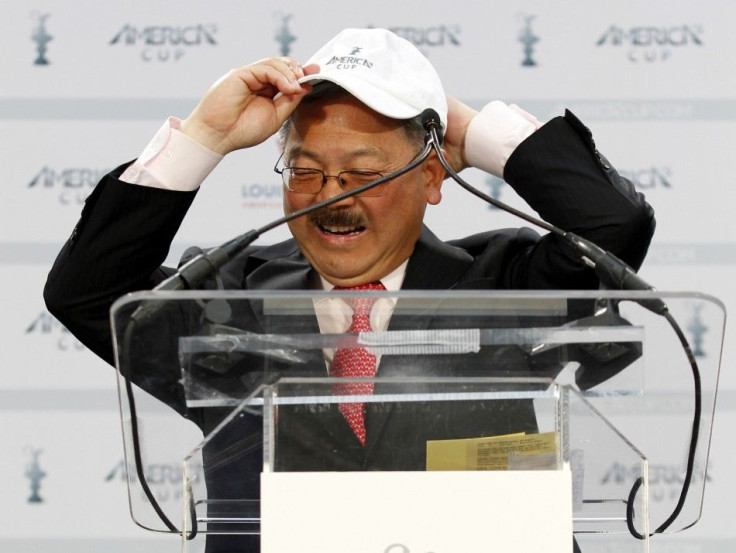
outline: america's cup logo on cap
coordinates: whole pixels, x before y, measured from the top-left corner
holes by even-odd
[[[373,67],[373,62],[365,58],[355,55],[361,52],[363,48],[356,46],[350,50],[349,54],[342,56],[332,56],[324,65],[336,65],[335,68],[340,70],[347,69],[354,69],[358,67],[365,67],[369,69]]]

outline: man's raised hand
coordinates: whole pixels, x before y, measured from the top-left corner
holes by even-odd
[[[181,123],[181,131],[216,153],[224,155],[232,151],[257,145],[273,135],[296,108],[303,97],[311,91],[311,86],[307,84],[301,85],[296,81],[303,76],[319,72],[317,64],[302,68],[295,59],[286,57],[264,59],[230,71],[212,85],[189,116]]]

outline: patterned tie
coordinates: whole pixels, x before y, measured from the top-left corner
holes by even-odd
[[[370,353],[363,347],[355,348],[340,348],[336,350],[333,360],[331,375],[335,377],[360,378],[373,378],[376,373],[376,356]],[[376,298],[355,297],[346,299],[353,309],[352,321],[346,332],[351,333],[368,332],[372,331],[370,324],[370,313]],[[340,403],[339,409],[362,445],[365,445],[366,437],[364,403]],[[369,395],[373,393],[374,387],[373,382],[359,382],[334,385],[332,389],[335,395]],[[335,290],[366,291],[373,290],[385,290],[384,286],[379,281],[367,284],[349,288],[336,287]]]

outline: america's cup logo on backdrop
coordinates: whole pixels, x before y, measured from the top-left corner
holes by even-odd
[[[41,503],[44,501],[40,494],[41,486],[41,480],[48,475],[41,467],[39,458],[44,449],[39,449],[28,446],[25,450],[29,460],[26,466],[25,477],[29,479],[30,483],[30,495],[27,500],[28,503]]]
[[[489,195],[493,198],[500,201],[504,187],[506,186],[506,182],[502,179],[493,175],[486,175],[485,183],[490,189]],[[491,204],[488,204],[488,208],[492,210],[498,209],[497,207]]]
[[[682,467],[676,464],[650,464],[648,468],[649,478],[649,498],[652,503],[670,502],[678,499],[684,479],[684,472]],[[605,473],[600,476],[598,483],[601,489],[629,487],[634,480],[641,475],[641,466],[637,464],[628,464],[614,460]],[[696,484],[704,481],[709,483],[713,482],[712,470],[709,462],[707,472],[696,463],[691,484]]]
[[[187,25],[150,25],[138,26],[127,23],[113,36],[109,43],[112,46],[125,46],[139,49],[141,59],[146,62],[166,62],[177,61],[184,57],[186,53],[196,48],[217,45],[216,35],[218,30],[215,24],[198,23]]]
[[[537,63],[533,57],[535,44],[541,39],[534,32],[532,28],[532,23],[536,16],[537,15],[519,14],[523,24],[518,36],[518,41],[522,43],[524,56],[521,65],[527,67],[532,67],[537,65]]]
[[[109,168],[69,167],[52,167],[44,165],[31,179],[25,187],[40,191],[31,193],[45,195],[50,194],[58,199],[59,204],[77,206],[83,204],[87,197],[105,174],[109,172]]]
[[[701,313],[703,306],[701,303],[693,306],[692,315],[687,324],[687,330],[690,332],[693,355],[696,357],[703,357],[707,356],[704,346],[705,337],[709,330],[709,328],[703,320]]]
[[[386,26],[369,24],[367,28],[384,27],[395,34],[414,44],[425,56],[428,56],[431,49],[439,49],[447,47],[457,47],[461,46],[461,26],[456,24],[441,24],[420,26],[408,25]]]
[[[281,26],[278,28],[274,37],[276,41],[280,46],[280,52],[282,56],[288,56],[291,51],[291,44],[298,38],[290,32],[289,23],[293,15],[291,14],[283,14],[279,12],[274,15],[280,19]]]
[[[54,317],[46,311],[41,311],[25,329],[25,335],[38,335],[49,336],[56,340],[56,345],[58,350],[66,352],[83,351],[86,347],[76,338]]]
[[[649,166],[632,169],[628,168],[618,169],[619,174],[632,182],[637,189],[647,191],[666,189],[673,189],[672,181],[673,171],[669,166]]]
[[[144,477],[152,492],[158,502],[180,502],[182,497],[182,483],[183,473],[181,462],[145,462],[142,468]],[[104,482],[109,483],[117,482],[124,485],[131,484],[139,491],[141,498],[147,500],[143,489],[138,487],[139,477],[137,471],[133,465],[127,466],[124,459],[120,459],[104,477]],[[202,465],[198,463],[193,465],[189,465],[190,475],[195,481],[202,481],[204,473]]]
[[[622,27],[614,24],[609,26],[600,37],[596,43],[596,47],[604,47],[622,50],[630,62],[637,63],[643,62],[645,63],[664,62],[672,58],[675,52],[687,48],[698,48],[704,45],[704,30],[702,26],[686,24],[678,25],[646,25],[627,27]]]
[[[47,46],[50,41],[53,40],[53,36],[48,32],[46,25],[46,21],[50,16],[50,14],[42,14],[34,11],[31,16],[36,22],[36,26],[33,30],[31,37],[32,41],[36,44],[36,58],[33,63],[38,66],[49,65],[50,62],[46,56],[48,48]]]

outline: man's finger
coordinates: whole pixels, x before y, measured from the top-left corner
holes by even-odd
[[[287,57],[281,57],[277,58],[267,58],[245,67],[250,69],[257,70],[262,67],[270,67],[282,74],[286,82],[290,83],[292,91],[286,90],[279,86],[279,90],[284,93],[293,93],[299,91],[298,79],[305,75],[303,70],[296,59]],[[277,84],[275,81],[271,84]]]
[[[293,94],[300,91],[301,87],[297,81],[295,74],[282,63],[278,65],[265,63],[247,67],[243,70],[239,76],[250,90],[255,93],[262,93],[266,88],[272,87],[285,94]]]

